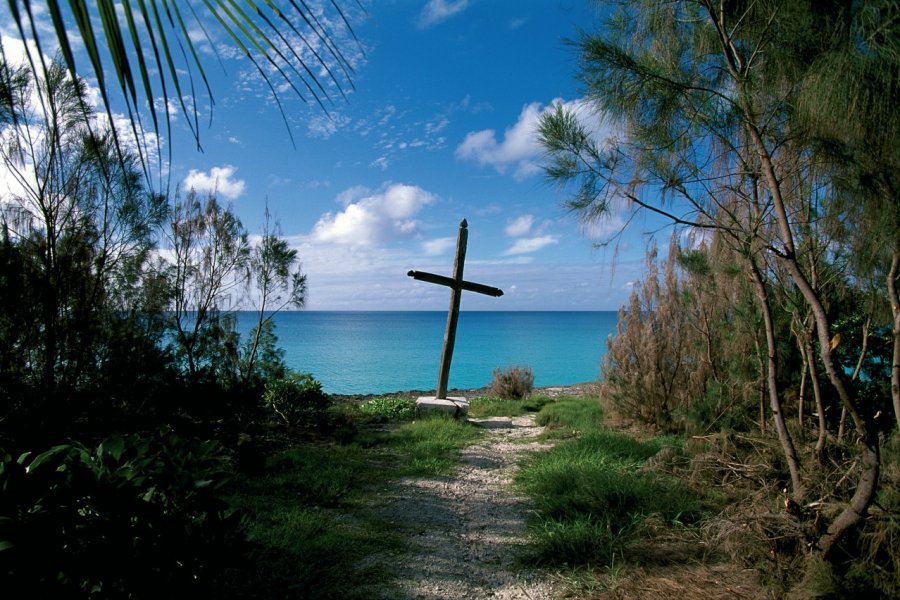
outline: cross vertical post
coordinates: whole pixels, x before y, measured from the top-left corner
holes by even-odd
[[[451,298],[444,338],[437,384],[436,397],[442,399],[446,398],[450,369],[455,341],[462,291],[460,285],[463,280],[463,276],[468,234],[467,221],[463,218],[459,227],[454,266],[453,278],[455,285],[451,287]]]
[[[459,316],[462,291],[469,291],[495,297],[503,296],[503,291],[495,287],[463,280],[468,233],[467,222],[464,218],[459,225],[453,277],[412,270],[407,275],[418,280],[445,286],[451,288],[451,299],[446,326],[435,397],[422,397],[417,402],[417,407],[423,406],[440,407],[442,411],[447,408],[465,413],[466,402],[464,398],[447,399],[447,391],[451,361],[455,344],[456,332]]]

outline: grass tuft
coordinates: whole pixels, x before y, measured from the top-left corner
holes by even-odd
[[[402,397],[389,396],[373,398],[364,402],[358,406],[358,411],[364,418],[374,421],[410,421],[414,418],[415,412],[415,400],[409,397]]]
[[[553,398],[545,395],[536,395],[522,399],[508,400],[493,396],[473,398],[469,406],[469,415],[476,418],[492,417],[516,417],[536,413],[548,404],[554,402]]]
[[[651,515],[674,527],[695,525],[704,515],[704,507],[693,491],[675,478],[656,474],[639,472],[639,468],[662,448],[676,443],[672,437],[641,441],[620,433],[599,428],[602,412],[597,401],[568,399],[545,407],[538,416],[538,421],[574,437],[560,443],[549,452],[533,455],[524,462],[515,482],[534,501],[536,516],[530,525],[531,547],[524,558],[530,563],[542,565],[610,565],[640,524]]]
[[[230,503],[244,515],[243,528],[250,543],[249,560],[223,581],[223,586],[233,597],[368,598],[374,586],[390,586],[390,575],[377,566],[364,566],[366,557],[374,553],[400,551],[405,545],[403,538],[388,524],[373,518],[358,515],[354,521],[343,518],[355,503],[363,501],[365,492],[372,484],[387,476],[383,469],[373,468],[371,453],[356,445],[320,445],[308,444],[286,450],[269,459],[264,476],[242,479]]]
[[[403,465],[399,469],[399,474],[406,476],[435,476],[448,474],[457,463],[457,452],[462,448],[474,442],[483,435],[484,431],[466,422],[445,416],[435,415],[405,424],[387,436],[386,442],[391,448],[404,455]]]
[[[536,424],[547,427],[545,437],[555,439],[575,437],[579,434],[598,430],[602,427],[603,419],[603,411],[599,401],[595,398],[561,398],[557,401],[543,407],[536,417]]]

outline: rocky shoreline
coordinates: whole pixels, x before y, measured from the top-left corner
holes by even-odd
[[[580,396],[597,395],[599,391],[599,384],[595,381],[563,386],[547,386],[534,388],[531,395],[544,395],[553,397],[564,396]],[[377,394],[328,394],[332,399],[339,403],[350,402],[360,402],[375,398],[386,397],[407,397],[434,396],[434,390],[402,390]],[[489,395],[489,387],[468,389],[455,389],[448,390],[448,396],[461,396],[469,399],[483,397]]]

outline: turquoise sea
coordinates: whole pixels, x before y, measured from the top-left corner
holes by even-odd
[[[435,389],[447,314],[443,312],[357,312],[297,311],[275,314],[276,332],[288,366],[295,370],[309,372],[321,381],[326,392],[337,394],[380,394],[398,391]],[[613,311],[589,312],[534,312],[462,311],[460,315],[449,383],[450,388],[466,389],[483,387],[490,383],[494,367],[527,366],[533,370],[536,386],[566,385],[598,380],[601,355],[605,354],[607,336],[615,331],[617,313]],[[249,328],[250,319],[239,318],[239,329]]]

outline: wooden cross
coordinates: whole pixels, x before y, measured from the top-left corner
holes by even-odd
[[[451,299],[444,339],[438,378],[436,394],[436,399],[446,399],[450,367],[454,346],[460,306],[461,294],[463,290],[471,291],[482,294],[498,297],[503,295],[503,291],[497,288],[463,280],[463,274],[468,232],[467,227],[467,222],[464,218],[459,225],[456,253],[454,264],[454,274],[452,278],[413,270],[409,271],[407,275],[415,279],[447,286],[451,288]]]

